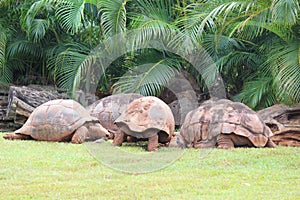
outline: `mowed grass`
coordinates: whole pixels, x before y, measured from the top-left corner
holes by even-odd
[[[30,141],[7,141],[2,139],[3,133],[0,133],[0,199],[300,199],[300,148],[279,147],[272,149],[242,149],[221,150],[215,149],[207,150],[187,149],[182,156],[171,165],[163,169],[150,173],[141,174],[137,173],[131,174],[119,172],[103,165],[95,159],[87,150],[85,145],[77,145],[66,143],[53,143]],[[125,148],[140,153],[145,153],[141,147],[130,146]]]

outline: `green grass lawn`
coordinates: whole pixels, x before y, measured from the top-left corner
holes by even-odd
[[[221,150],[214,149],[210,150],[189,149],[172,164],[166,168],[150,173],[124,173],[112,169],[98,162],[87,150],[85,145],[77,145],[66,143],[53,143],[30,141],[4,141],[0,132],[0,199],[300,199],[300,148],[279,147],[274,149],[243,149]],[[149,155],[142,148],[133,146],[122,147],[132,152],[130,154]]]

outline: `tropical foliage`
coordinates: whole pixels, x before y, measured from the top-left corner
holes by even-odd
[[[31,82],[43,84],[54,84],[74,92],[80,83],[86,83],[90,81],[91,77],[85,75],[95,63],[94,50],[104,46],[106,41],[118,34],[126,39],[131,30],[140,30],[132,45],[132,51],[125,53],[115,60],[111,61],[110,67],[103,72],[99,82],[98,89],[103,90],[113,90],[117,92],[138,92],[148,95],[159,95],[164,85],[174,78],[178,70],[185,70],[194,75],[203,91],[207,89],[201,76],[194,74],[194,69],[187,60],[173,53],[163,49],[137,48],[155,38],[159,38],[174,32],[191,39],[192,43],[203,47],[217,66],[223,79],[228,97],[237,101],[242,101],[253,108],[258,109],[280,102],[289,104],[299,102],[300,96],[300,32],[299,15],[300,11],[299,0],[263,0],[259,1],[247,0],[238,1],[222,0],[207,1],[203,0],[130,0],[42,0],[38,1],[28,0],[0,0],[0,81],[8,83],[27,84]],[[177,37],[172,39],[165,45],[176,44]]]

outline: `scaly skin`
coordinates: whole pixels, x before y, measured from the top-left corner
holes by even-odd
[[[19,139],[20,140],[32,140],[33,138],[31,136],[22,134],[12,133],[10,133],[3,136],[4,139],[13,140]]]
[[[147,150],[150,151],[158,151],[158,145],[159,147],[158,138],[158,134],[155,134],[155,135],[149,138],[148,141],[148,145]]]
[[[217,141],[217,148],[222,149],[229,149],[235,147],[254,147],[254,146],[248,138],[234,134],[222,134],[222,133],[218,136]]]
[[[124,135],[124,132],[120,130],[118,130],[118,131],[114,136],[113,143],[111,143],[115,146],[121,146],[125,139],[126,135],[125,133]]]

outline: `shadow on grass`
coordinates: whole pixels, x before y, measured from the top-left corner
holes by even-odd
[[[134,173],[132,174],[141,173],[147,173],[152,172],[163,169],[173,164],[177,160],[182,157],[185,152],[185,149],[175,148],[168,148],[162,147],[156,152],[148,152],[143,149],[145,148],[136,148],[136,146],[133,148],[129,146],[115,147],[111,143],[106,141],[106,142],[97,143],[89,142],[85,143],[85,146],[89,153],[97,160],[104,165],[115,170],[120,171],[126,173]]]

